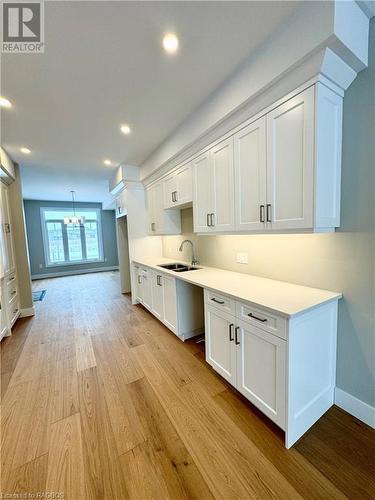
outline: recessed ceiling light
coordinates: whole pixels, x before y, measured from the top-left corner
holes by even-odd
[[[12,104],[7,98],[0,96],[0,106],[5,108],[9,108],[12,107]]]
[[[122,133],[126,135],[130,134],[131,130],[129,125],[125,124],[124,124],[120,126],[120,129]]]
[[[30,154],[31,152],[31,150],[29,148],[25,147],[21,147],[20,150],[23,154]]]
[[[112,165],[112,161],[110,159],[106,159],[102,162],[107,166],[108,166]]]
[[[173,33],[166,33],[163,38],[163,47],[166,52],[170,54],[173,54],[177,52],[179,45],[179,43],[177,35]]]

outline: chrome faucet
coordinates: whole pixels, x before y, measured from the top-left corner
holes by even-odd
[[[186,243],[190,243],[192,248],[192,259],[191,263],[193,267],[199,263],[195,255],[194,245],[192,241],[187,239],[185,240],[183,240],[179,248],[179,251],[182,252],[184,244]]]

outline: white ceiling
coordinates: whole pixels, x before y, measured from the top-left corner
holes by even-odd
[[[54,1],[45,3],[45,53],[39,55],[3,54],[1,65],[1,93],[14,103],[13,109],[2,111],[2,145],[22,167],[24,197],[34,199],[70,200],[70,189],[76,189],[78,201],[108,201],[108,180],[115,168],[103,166],[103,159],[109,157],[117,163],[140,165],[161,142],[229,76],[244,59],[298,7],[298,2],[275,1],[249,2],[117,2],[102,1],[66,2]],[[166,56],[161,47],[162,33],[172,30],[179,34],[180,50],[176,57]],[[119,125],[125,122],[131,125],[132,133],[125,137],[119,130]],[[21,146],[28,146],[33,153],[26,157],[18,151]]]

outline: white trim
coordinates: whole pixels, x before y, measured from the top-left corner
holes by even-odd
[[[32,307],[26,308],[21,309],[20,312],[20,316],[21,318],[26,317],[34,316],[35,314],[35,308],[33,305]]]
[[[34,280],[50,278],[66,276],[83,274],[101,272],[118,270],[120,268],[117,266],[111,266],[109,267],[103,267],[87,269],[83,269],[72,271],[66,271],[49,273],[41,274],[35,274],[31,276],[32,280]]]
[[[354,416],[371,427],[375,429],[375,408],[337,387],[335,389],[335,404],[350,414]]]

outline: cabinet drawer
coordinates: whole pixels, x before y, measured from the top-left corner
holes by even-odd
[[[242,302],[236,302],[236,315],[238,319],[246,322],[286,340],[287,336],[287,319],[268,312],[261,308],[254,307]]]
[[[216,307],[221,310],[229,313],[235,316],[236,308],[235,301],[232,299],[224,295],[208,289],[204,289],[204,299],[206,303]]]
[[[6,287],[6,291],[5,296],[6,294],[6,300],[8,303],[12,301],[17,294],[17,284],[15,280],[12,282],[7,286]]]
[[[16,273],[14,272],[5,278],[6,288],[7,286],[7,288],[16,284]]]

